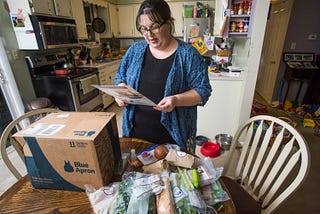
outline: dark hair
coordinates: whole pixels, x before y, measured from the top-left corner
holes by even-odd
[[[172,35],[174,34],[175,30],[174,23],[174,19],[171,15],[170,7],[169,6],[166,1],[162,0],[146,0],[141,4],[136,17],[136,26],[137,30],[139,30],[140,24],[140,16],[143,15],[148,15],[149,19],[154,22],[160,24],[162,24],[166,22],[170,25],[171,30],[170,30]]]

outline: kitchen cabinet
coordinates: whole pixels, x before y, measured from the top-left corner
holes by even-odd
[[[174,36],[177,37],[183,37],[184,32],[183,17],[183,4],[186,4],[183,2],[168,2],[169,7],[170,5],[170,11],[171,9],[172,16],[175,20],[175,32]]]
[[[73,18],[76,22],[77,28],[78,39],[88,39],[87,29],[86,26],[84,9],[82,0],[71,0],[71,2]]]
[[[237,78],[225,78],[221,77],[211,78],[210,76],[210,83],[213,90],[211,95],[208,101],[204,107],[198,106],[197,133],[197,135],[202,135],[207,137],[212,140],[215,140],[215,135],[220,134],[231,134],[233,137],[238,127],[241,101],[242,90],[243,86],[243,80],[241,77]]]
[[[129,5],[118,5],[118,17],[119,37],[125,38],[128,37],[141,37],[141,35],[137,29],[136,28],[136,24],[135,22],[137,13],[140,6],[140,4],[131,4]]]
[[[175,32],[174,36],[177,37],[183,37],[184,35],[184,19],[183,15],[184,5],[196,5],[197,1],[189,1],[187,2],[168,2],[168,6],[169,5],[171,10],[172,16],[175,20]],[[214,8],[215,6],[213,1],[198,1],[200,2],[204,5],[207,6],[208,4],[210,8]]]
[[[228,37],[250,37],[251,35],[251,30],[255,5],[255,0],[229,0],[228,3],[228,7],[226,11],[227,19],[224,36]]]
[[[117,70],[120,63],[119,59],[118,61],[114,61],[112,62],[106,63],[102,66],[98,66],[100,84],[103,85],[113,85],[114,83],[114,78]],[[104,108],[108,107],[110,105],[114,102],[114,98],[111,96],[105,93],[101,92],[103,94],[101,94],[103,102]]]
[[[109,3],[109,9],[110,25],[110,29],[111,37],[118,37],[119,35],[118,21],[118,17],[117,6],[113,4]]]
[[[99,37],[102,38],[110,38],[111,36],[110,18],[109,13],[109,8],[107,7],[101,7],[99,6],[95,9],[97,9],[97,17],[101,18],[104,22],[106,27],[104,32],[100,33],[99,32]]]
[[[32,3],[32,12],[38,14],[50,15],[55,16],[69,17],[70,18],[72,17],[71,0],[33,0]]]

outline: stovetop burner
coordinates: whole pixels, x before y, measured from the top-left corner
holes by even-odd
[[[98,69],[93,67],[91,68],[72,68],[67,70],[69,71],[65,74],[58,74],[57,75],[56,70],[65,70],[64,65],[66,64],[67,58],[67,53],[63,52],[58,52],[60,53],[52,53],[44,55],[34,55],[26,56],[26,60],[29,68],[30,74],[34,77],[40,76],[44,76],[58,78],[67,78],[71,79],[92,73],[96,73]]]
[[[56,70],[52,70],[39,73],[33,75],[38,76],[46,76],[60,78],[67,78],[71,79],[85,75],[98,72],[97,71],[97,68],[70,68],[72,69],[68,69],[66,74],[57,74]],[[62,68],[61,70],[63,70]]]

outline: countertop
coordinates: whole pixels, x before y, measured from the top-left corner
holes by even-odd
[[[107,62],[93,62],[90,66],[90,64],[81,65],[77,67],[94,67],[100,69],[101,69],[106,66],[108,66],[119,63],[122,60],[120,59],[116,59],[118,60],[114,60]]]
[[[214,72],[209,72],[209,79],[212,80],[230,81],[243,81],[244,79],[244,72],[222,72],[218,73]]]
[[[244,79],[244,73],[243,71],[241,72],[219,72],[221,73],[213,72],[209,72],[209,79],[212,80],[231,81],[243,81]],[[118,63],[122,60],[120,59],[116,59],[118,60],[115,60],[107,62],[94,62],[92,65],[88,64],[77,66],[80,67],[94,67],[99,69],[103,69],[104,67],[113,65]]]

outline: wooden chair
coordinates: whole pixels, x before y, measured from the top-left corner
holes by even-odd
[[[264,213],[271,213],[301,186],[305,179],[309,171],[310,165],[310,155],[308,146],[305,140],[296,129],[286,122],[280,119],[271,116],[263,115],[250,118],[239,128],[234,137],[223,173],[222,179],[229,192],[237,210],[237,214]],[[241,149],[237,148],[237,144],[242,141],[243,145]],[[232,160],[235,156],[240,157],[236,161]],[[290,135],[290,140],[284,138]],[[232,177],[229,172],[233,172]]]
[[[44,109],[39,109],[28,112],[25,114],[17,118],[7,125],[2,134],[0,140],[1,138],[0,144],[1,142],[1,156],[4,162],[9,169],[15,177],[19,180],[22,176],[21,174],[13,164],[11,160],[9,159],[6,146],[7,142],[9,142],[14,148],[15,149],[22,160],[24,163],[24,155],[22,151],[22,149],[18,142],[16,142],[12,136],[13,134],[22,129],[27,125],[28,125],[32,123],[36,120],[50,113],[60,111],[60,110],[52,108],[42,108]]]

